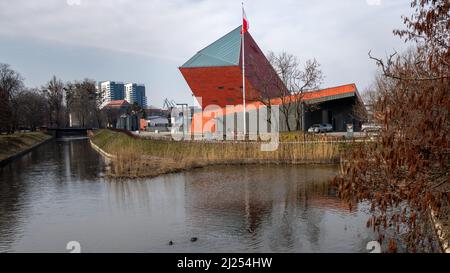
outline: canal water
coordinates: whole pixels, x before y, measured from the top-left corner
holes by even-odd
[[[0,252],[68,252],[65,245],[70,241],[79,241],[82,252],[367,252],[365,245],[375,237],[365,226],[368,216],[366,207],[360,204],[355,210],[350,212],[345,204],[335,197],[335,193],[329,185],[329,180],[338,172],[335,166],[288,166],[282,165],[216,166],[141,180],[109,180],[104,178],[105,160],[91,148],[87,140],[50,141],[0,170]],[[192,237],[198,238],[195,242],[190,241]]]

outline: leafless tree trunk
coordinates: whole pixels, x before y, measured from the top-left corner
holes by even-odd
[[[319,89],[324,77],[322,72],[320,68],[320,65],[316,59],[307,60],[304,65],[302,70],[298,70],[297,76],[293,82],[294,87],[293,92],[294,103],[295,107],[296,127],[296,131],[304,130],[303,120],[304,110],[307,106],[305,105],[303,100],[305,92],[311,91]],[[316,107],[313,105],[309,105],[311,109]]]
[[[102,94],[97,92],[95,86],[95,81],[86,79],[81,82],[68,83],[65,88],[66,90],[66,103],[70,112],[72,116],[76,117],[81,127],[101,127],[102,123],[102,112],[100,111],[100,107],[103,101]]]
[[[292,96],[292,92],[294,88],[294,84],[295,80],[298,75],[298,63],[297,59],[294,55],[283,52],[279,54],[275,54],[274,52],[269,52],[268,59],[277,73],[286,88],[280,89],[279,98],[281,102],[279,106],[285,120],[288,132],[292,130],[290,125],[289,118],[294,110]]]
[[[18,124],[20,127],[24,127],[28,128],[33,131],[36,130],[37,127],[46,125],[48,109],[47,101],[45,97],[36,89],[29,89],[17,94],[15,99],[17,107],[16,109],[18,118]]]
[[[17,124],[17,119],[16,112],[14,106],[14,101],[16,94],[22,90],[23,86],[23,82],[22,78],[19,73],[11,69],[9,65],[0,63],[0,131],[6,131],[9,133],[13,133]]]
[[[43,92],[48,102],[49,114],[49,120],[51,126],[56,126],[56,128],[60,128],[63,123],[64,115],[63,110],[64,106],[63,105],[63,91],[64,85],[62,81],[53,76],[53,77],[43,88]]]
[[[303,119],[304,105],[303,101],[304,93],[319,88],[319,87],[323,80],[323,74],[316,59],[307,60],[302,68],[300,68],[300,64],[297,57],[291,54],[284,52],[277,54],[269,51],[268,59],[286,87],[281,90],[279,97],[281,101],[280,110],[284,116],[288,131],[291,131],[291,126],[289,122],[289,118],[293,112],[294,113],[296,124],[296,130],[301,130],[303,127]]]
[[[283,84],[270,63],[268,63],[266,67],[259,64],[250,64],[249,67],[251,69],[247,69],[248,73],[252,73],[248,76],[255,78],[259,85],[257,86],[258,92],[257,96],[253,98],[253,100],[261,103],[266,106],[268,110],[267,117],[267,122],[269,125],[272,123],[270,110],[271,111],[273,103],[273,99],[280,97],[283,93],[285,88]],[[274,73],[270,73],[273,71]]]

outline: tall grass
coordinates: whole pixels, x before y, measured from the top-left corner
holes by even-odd
[[[30,148],[35,145],[40,143],[52,137],[47,134],[40,132],[34,132],[18,133],[20,132],[9,135],[0,135],[0,161],[15,155]]]
[[[95,144],[106,152],[115,156],[111,169],[110,175],[120,177],[141,177],[154,176],[165,173],[210,165],[221,164],[273,163],[299,164],[306,163],[338,163],[342,148],[340,144],[335,142],[308,141],[304,142],[280,142],[278,150],[271,152],[263,152],[260,148],[262,143],[254,142],[213,142],[191,141],[184,142],[155,140],[147,140],[131,137],[123,133],[109,130],[100,130],[90,138]]]

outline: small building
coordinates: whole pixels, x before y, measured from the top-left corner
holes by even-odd
[[[121,115],[127,114],[130,113],[131,109],[131,104],[130,104],[125,100],[113,100],[108,103],[101,108],[101,110],[106,118],[107,123],[107,127],[112,128],[116,128],[116,126]]]
[[[126,110],[130,108],[131,106],[131,105],[127,100],[123,100],[123,99],[121,100],[113,100],[107,103],[102,109],[117,109]]]
[[[170,110],[164,109],[162,109],[158,107],[151,105],[150,105],[143,109],[148,117],[153,116],[155,116],[166,117],[170,115]]]
[[[150,116],[146,119],[141,119],[141,130],[144,130],[152,132],[158,131],[159,132],[165,132],[169,131],[169,127],[170,125],[169,120],[167,117],[161,116]]]
[[[167,117],[161,116],[151,116],[147,118],[149,126],[154,127],[163,126],[167,127],[169,125],[169,121]]]
[[[357,110],[363,108],[364,104],[360,96],[357,88],[355,84],[349,84],[341,86],[329,88],[304,94],[303,100],[306,106],[304,113],[304,125],[302,129],[306,131],[311,126],[314,124],[323,123],[328,123],[332,125],[334,131],[342,132],[347,130],[347,125],[352,124],[354,131],[360,131],[362,123],[366,117],[361,117]]]
[[[137,115],[123,114],[117,120],[115,128],[129,131],[135,131],[139,130],[139,120]]]

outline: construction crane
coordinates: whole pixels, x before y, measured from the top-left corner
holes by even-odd
[[[174,100],[170,100],[167,98],[164,99],[163,109],[170,111],[175,107],[176,107],[176,102]]]
[[[188,113],[189,109],[189,105],[185,103],[177,103],[173,100],[170,100],[166,98],[164,100],[163,109],[167,111],[168,113],[169,126],[172,127],[174,124],[171,123],[177,123],[177,119],[179,123],[179,118],[183,119],[182,120],[182,125],[181,123],[180,128],[182,128],[183,132],[183,134],[186,134],[187,126],[187,119],[189,115]],[[174,120],[172,120],[172,111],[174,108],[178,108],[178,110],[180,106],[181,107],[181,111],[177,117],[174,117]]]
[[[167,111],[167,115],[169,124],[169,127],[171,127],[173,126],[172,121],[172,110],[175,108],[177,108],[177,103],[173,100],[171,100],[167,98],[164,99],[163,110]]]

